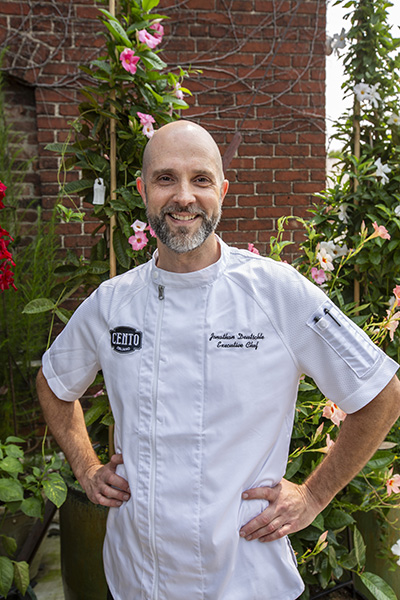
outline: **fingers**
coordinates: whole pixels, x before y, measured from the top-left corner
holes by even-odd
[[[240,536],[249,541],[257,539],[263,542],[276,540],[301,529],[310,524],[318,513],[307,500],[303,486],[296,485],[283,479],[277,486],[257,488],[246,490],[242,495],[244,500],[263,499],[270,501],[268,507],[259,515],[243,526],[240,531]]]
[[[123,463],[122,455],[112,455],[109,463],[99,467],[88,475],[88,481],[85,490],[90,500],[95,503],[110,507],[118,507],[130,499],[130,489],[127,480],[116,474],[115,470],[118,465]]]

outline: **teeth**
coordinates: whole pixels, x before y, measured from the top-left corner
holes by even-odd
[[[191,215],[185,216],[181,214],[172,214],[171,216],[175,219],[183,221],[187,221],[195,219],[197,215]]]

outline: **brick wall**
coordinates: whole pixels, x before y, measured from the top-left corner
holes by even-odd
[[[194,94],[189,100],[191,108],[183,114],[207,127],[213,134],[224,154],[238,130],[243,138],[227,171],[230,187],[219,231],[226,241],[242,247],[253,241],[263,253],[276,225],[276,219],[282,215],[304,216],[312,201],[312,194],[325,186],[324,94],[325,82],[324,38],[325,34],[325,0],[161,0],[158,11],[169,16],[163,58],[171,66],[178,64],[203,70],[201,74],[193,74],[187,84]],[[0,0],[0,46],[8,46],[4,67],[12,81],[29,87],[29,93],[36,110],[37,155],[35,192],[46,211],[51,209],[57,197],[57,157],[44,149],[47,143],[67,139],[70,119],[77,113],[79,78],[78,66],[98,54],[103,39],[95,34],[99,27],[94,0],[46,0],[40,1]],[[64,248],[74,248],[86,255],[93,241],[91,235],[95,226],[89,210],[84,224],[70,223],[59,227]],[[299,239],[302,234],[293,222],[293,240]],[[19,110],[13,105],[10,118]]]

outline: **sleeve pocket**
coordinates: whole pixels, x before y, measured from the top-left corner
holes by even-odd
[[[306,324],[325,341],[346,363],[353,371],[360,378],[367,374],[370,369],[374,366],[379,359],[381,352],[377,346],[370,340],[366,334],[349,319],[334,305],[330,302],[326,302],[314,313]]]

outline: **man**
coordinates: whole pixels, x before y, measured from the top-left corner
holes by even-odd
[[[229,183],[224,179],[219,151],[210,135],[195,123],[179,121],[160,128],[146,146],[142,176],[136,182],[158,241],[158,250],[150,262],[103,284],[80,307],[45,356],[38,379],[38,391],[46,419],[90,500],[110,507],[104,553],[106,577],[114,600],[244,600],[294,600],[304,590],[286,534],[307,527],[340,489],[354,477],[377,448],[399,414],[400,395],[395,363],[387,357],[313,285],[289,266],[226,246],[214,233]],[[304,373],[312,376],[325,394],[348,413],[333,449],[305,483],[296,485],[284,479],[299,377]],[[108,465],[101,467],[88,438],[78,400],[102,368],[115,420],[115,444],[117,452]]]

